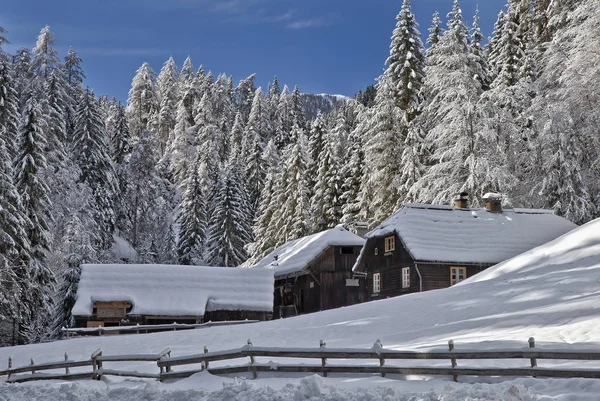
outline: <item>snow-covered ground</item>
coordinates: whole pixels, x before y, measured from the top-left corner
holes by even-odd
[[[492,268],[459,285],[443,290],[409,295],[288,319],[248,325],[141,335],[130,335],[72,339],[54,343],[0,349],[0,363],[4,366],[10,354],[16,367],[28,363],[33,356],[37,363],[59,360],[67,350],[71,359],[85,359],[99,346],[106,354],[157,353],[168,345],[177,356],[200,353],[205,344],[212,351],[242,347],[250,337],[255,346],[292,346],[317,347],[320,339],[326,340],[329,347],[371,347],[378,338],[386,348],[401,349],[443,348],[449,339],[454,339],[457,349],[523,348],[529,337],[534,336],[538,347],[599,349],[600,336],[600,221],[595,221],[577,229],[554,241]],[[600,400],[600,381],[577,379],[534,379],[460,378],[460,383],[453,383],[450,378],[409,377],[404,380],[375,377],[335,377],[324,379],[316,376],[289,378],[262,376],[257,380],[216,377],[203,373],[174,383],[161,383],[145,380],[107,378],[99,382],[83,381],[75,383],[41,382],[15,385],[0,383],[0,400],[140,400],[362,400],[441,400],[445,401],[464,400]],[[122,363],[114,368],[157,372],[157,368],[148,363]],[[507,361],[505,365],[526,367],[528,361]],[[560,363],[571,368],[585,366],[580,363]],[[468,361],[459,361],[460,366],[476,365]],[[547,366],[551,362],[540,361],[539,366]]]

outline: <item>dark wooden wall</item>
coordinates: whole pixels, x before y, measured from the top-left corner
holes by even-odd
[[[355,304],[360,301],[360,287],[346,287],[346,279],[352,279],[352,268],[361,250],[361,246],[347,247],[332,246],[328,248],[312,261],[308,265],[301,276],[275,279],[275,294],[274,317],[283,317],[309,313]],[[342,253],[342,248],[352,249],[352,253]],[[283,289],[288,288],[288,293]]]
[[[271,313],[262,312],[254,311],[232,311],[221,310],[217,311],[209,311],[205,312],[204,318],[204,322],[213,321],[211,322],[226,321],[251,320],[257,320],[262,321],[269,320]]]
[[[368,239],[357,271],[367,273],[366,284],[363,288],[362,300],[366,301],[391,297],[420,291],[420,281],[414,261],[396,234],[395,237],[395,248],[393,252],[385,253],[385,236]],[[453,263],[416,263],[422,278],[422,290],[426,291],[450,287],[450,267],[467,267],[467,278],[479,273],[493,264],[473,264],[469,265]],[[403,267],[410,267],[411,288],[402,288],[402,271]],[[381,289],[378,294],[373,291],[373,273],[381,273]],[[374,254],[377,247],[377,255]]]

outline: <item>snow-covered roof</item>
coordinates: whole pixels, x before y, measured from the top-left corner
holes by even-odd
[[[461,209],[448,206],[416,204],[407,204],[372,231],[365,235],[367,239],[394,233],[398,234],[407,250],[416,261],[453,262],[472,263],[498,263],[550,241],[576,228],[575,224],[546,210],[528,209],[515,209],[498,212],[489,212],[484,208]]]
[[[233,310],[271,312],[273,305],[273,292],[274,280],[272,271],[259,269],[165,265],[115,264],[82,264],[82,271],[77,293],[77,298],[72,313],[77,316],[91,316],[94,301],[126,301],[132,303],[131,315],[190,316],[203,316],[205,311],[224,310]]]
[[[306,266],[330,246],[363,246],[365,242],[364,239],[350,232],[341,226],[334,228],[289,242],[279,247],[257,263],[254,267],[274,269],[276,277],[298,272],[303,270]]]

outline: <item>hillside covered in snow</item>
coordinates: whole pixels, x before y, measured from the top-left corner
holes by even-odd
[[[85,359],[99,346],[106,355],[117,354],[155,353],[170,345],[174,357],[198,353],[205,344],[212,351],[242,347],[250,337],[256,346],[287,346],[316,347],[321,339],[325,339],[329,347],[371,347],[378,338],[387,349],[424,349],[444,346],[449,339],[455,340],[457,349],[522,348],[529,337],[534,336],[539,347],[566,348],[597,348],[600,343],[598,306],[600,301],[600,220],[595,220],[553,241],[491,268],[469,280],[448,289],[414,294],[293,318],[235,327],[220,327],[171,333],[114,336],[72,339],[58,342],[0,349],[0,362],[12,356],[16,366],[28,364],[31,357],[36,357],[36,363],[55,360],[67,350],[72,359]],[[0,394],[23,394],[41,389],[57,396],[70,391],[85,400],[80,394],[96,393],[100,397],[113,390],[114,399],[126,399],[127,390],[122,387],[143,389],[165,395],[184,394],[191,399],[305,399],[408,400],[406,394],[421,394],[414,400],[592,400],[600,390],[600,383],[592,380],[562,380],[522,379],[503,381],[497,384],[464,384],[476,379],[464,379],[462,384],[452,384],[445,377],[427,381],[398,381],[376,377],[357,379],[319,379],[263,378],[250,383],[201,374],[176,383],[166,384],[128,380],[124,382],[112,379],[99,383],[66,385],[52,384],[14,385],[0,384]],[[129,363],[119,368],[151,371],[157,368],[145,363]],[[494,380],[481,379],[477,382],[495,383]],[[362,391],[348,391],[353,387],[361,387]],[[540,398],[545,393],[551,398]],[[221,387],[227,385],[229,393]]]

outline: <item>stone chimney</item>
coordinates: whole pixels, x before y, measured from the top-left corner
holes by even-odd
[[[502,196],[501,194],[493,193],[488,193],[483,196],[484,203],[485,202],[486,211],[498,213],[502,212]]]
[[[462,192],[454,197],[454,204],[456,208],[459,208],[464,209],[468,208],[468,200],[469,194],[465,192]]]
[[[368,224],[365,222],[355,222],[350,226],[350,231],[359,236],[364,239],[368,231]]]

